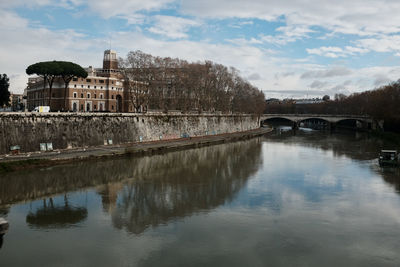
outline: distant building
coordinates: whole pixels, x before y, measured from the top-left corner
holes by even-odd
[[[48,84],[44,85],[43,79],[40,77],[29,78],[26,90],[27,98],[27,108],[30,112],[37,106],[50,106],[51,111],[93,112],[129,112],[134,110],[130,104],[128,93],[124,88],[124,81],[118,69],[117,53],[111,49],[104,52],[103,64],[103,68],[94,68],[90,66],[86,69],[88,76],[87,78],[73,78],[66,89],[62,79],[58,79],[54,81],[50,103],[49,102],[49,88]]]
[[[307,104],[316,104],[324,102],[324,100],[318,98],[315,98],[311,99],[300,99],[294,100],[294,103],[298,105]]]
[[[11,93],[10,96],[10,101],[11,109],[12,111],[16,111],[23,110],[23,95],[21,94],[17,94]]]

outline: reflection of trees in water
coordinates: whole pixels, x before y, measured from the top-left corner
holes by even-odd
[[[377,138],[370,137],[365,133],[360,133],[354,132],[329,134],[325,132],[320,132],[314,131],[310,133],[299,131],[298,130],[294,136],[292,131],[288,131],[281,134],[274,135],[267,137],[269,142],[274,142],[288,144],[295,144],[306,147],[321,149],[325,151],[331,151],[335,157],[345,156],[357,160],[367,160],[376,159],[382,146],[384,145],[382,141]]]
[[[102,198],[103,209],[113,214],[115,226],[121,227],[125,226],[133,232],[139,232],[150,225],[155,225],[175,216],[180,216],[201,210],[211,208],[230,200],[243,185],[249,176],[256,171],[258,166],[261,162],[261,142],[258,138],[252,140],[196,149],[173,152],[161,155],[127,158],[118,158],[113,160],[84,162],[41,169],[10,173],[0,177],[0,205],[6,215],[8,212],[6,205],[21,201],[26,201],[38,199],[45,197],[49,198],[44,206],[35,213],[27,216],[28,223],[55,221],[60,217],[62,212],[71,218],[75,216],[83,219],[84,211],[79,211],[68,215],[72,211],[65,207],[51,207],[50,201],[53,196],[83,188],[98,186],[98,191]],[[136,223],[130,219],[135,213],[138,217]],[[129,186],[125,186],[120,181],[130,181]],[[116,206],[118,195],[120,200]]]
[[[0,208],[0,217],[6,217],[8,215],[10,207],[8,206],[3,206],[1,207]]]
[[[103,186],[99,193],[102,197],[104,210],[111,212],[114,226],[119,229],[125,228],[128,232],[139,234],[149,227],[165,223],[175,218],[187,216],[196,212],[208,210],[232,200],[237,192],[241,189],[248,179],[258,168],[261,163],[261,144],[259,138],[248,141],[176,152],[139,159],[137,163],[138,168],[134,172],[134,179],[120,189],[118,184],[111,184]]]
[[[155,164],[161,164],[165,162],[173,166],[173,162],[167,160],[169,153],[158,156],[157,163],[154,160],[155,156],[124,158],[118,158],[110,160],[98,161],[85,161],[77,163],[51,167],[52,168],[29,170],[5,174],[0,177],[0,207],[21,201],[26,201],[38,199],[77,190],[78,189],[118,182],[135,177],[136,178],[147,177],[150,173],[154,176],[154,170]],[[188,155],[191,157],[187,162],[196,161],[196,156]],[[175,171],[172,168],[168,170],[164,170],[165,174]],[[251,140],[244,143],[251,144],[256,140]],[[184,153],[188,151],[175,152],[178,153]],[[191,167],[195,168],[191,162]],[[233,144],[227,144],[228,147]],[[222,147],[223,145],[214,147]],[[213,149],[213,146],[208,149]]]
[[[400,168],[386,167],[382,168],[381,168],[374,170],[383,176],[384,181],[394,187],[395,191],[400,194]]]
[[[314,132],[311,134],[297,132],[294,137],[292,130],[281,134],[270,136],[268,138],[268,142],[274,142],[288,144],[295,144],[307,147],[317,148],[327,151],[332,151],[335,157],[345,156],[352,159],[361,160],[372,160],[377,159],[379,153],[382,148],[391,148],[390,144],[379,138],[370,137],[365,133],[356,133],[352,132],[346,133],[329,135],[322,133]],[[394,187],[397,193],[400,193],[400,168],[380,168],[377,160],[375,164],[371,165],[372,170],[381,176],[384,180],[386,182]]]
[[[83,207],[74,207],[69,205],[67,196],[65,194],[64,199],[64,205],[54,205],[53,197],[48,199],[50,200],[43,199],[43,206],[35,211],[37,212],[29,212],[26,218],[26,221],[29,226],[33,228],[63,228],[70,227],[79,223],[86,219],[87,215],[87,209]]]

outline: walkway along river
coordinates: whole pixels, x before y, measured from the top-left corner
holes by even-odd
[[[380,149],[389,145],[363,134],[328,134],[316,131],[297,131],[295,135],[285,129],[275,134],[243,141],[149,156],[78,162],[46,168],[7,173],[0,177],[0,217],[5,217],[10,223],[10,229],[3,238],[0,253],[0,266],[238,266],[399,266],[400,228],[400,175],[398,169],[380,169],[376,158]]]

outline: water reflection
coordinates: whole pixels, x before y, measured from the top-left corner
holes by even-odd
[[[125,228],[128,232],[137,234],[141,233],[149,227],[167,223],[170,220],[190,215],[197,212],[209,210],[232,200],[238,191],[243,187],[247,180],[258,168],[261,163],[260,153],[261,147],[259,139],[253,141],[230,144],[217,147],[211,147],[194,150],[190,150],[155,156],[143,160],[140,165],[145,166],[146,175],[142,175],[123,186],[117,183],[104,185],[98,191],[102,197],[103,209],[111,214],[113,225],[119,229]]]
[[[68,197],[64,194],[64,201],[63,205],[55,205],[53,199],[54,198],[43,199],[43,206],[39,208],[34,212],[29,212],[26,217],[26,221],[28,225],[32,228],[67,228],[75,226],[79,223],[83,222],[86,218],[88,213],[86,207],[76,207],[69,205],[68,201]]]
[[[6,182],[0,178],[0,197],[3,209],[0,213],[6,216],[12,226],[6,236],[0,257],[0,266],[113,266],[373,266],[399,266],[400,260],[397,249],[400,245],[400,206],[398,170],[381,169],[375,160],[375,154],[381,145],[380,141],[354,135],[335,135],[298,131],[295,137],[289,133],[242,142],[171,153],[150,157],[121,159],[99,162],[88,162],[15,174]],[[3,184],[10,190],[3,190]]]
[[[381,149],[386,148],[393,148],[393,144],[381,139],[371,136],[367,133],[346,131],[347,130],[338,131],[334,134],[328,134],[325,132],[314,131],[312,132],[299,130],[295,133],[289,129],[286,131],[279,131],[279,127],[273,135],[266,137],[266,140],[271,143],[278,143],[286,145],[306,147],[320,150],[331,153],[334,157],[339,158],[343,157],[361,162],[367,162],[369,168],[378,175],[383,178],[383,180],[395,188],[395,191],[400,194],[400,168],[383,168],[379,166],[377,158]],[[336,184],[336,186],[329,189],[331,194],[337,190],[342,190],[340,184]],[[310,190],[310,185],[304,185],[306,189]]]
[[[327,134],[327,132],[315,131],[305,131],[300,129],[295,132],[289,129],[286,131],[280,131],[278,127],[274,134],[267,137],[268,142],[275,142],[292,145],[299,145],[303,147],[316,148],[326,151],[332,151],[335,157],[345,156],[352,159],[361,160],[371,160],[377,158],[381,148],[388,146],[383,140],[371,136],[367,133],[343,131],[338,131],[334,134]]]
[[[84,188],[96,186],[101,199],[103,211],[111,215],[113,225],[119,229],[125,229],[129,232],[139,234],[150,226],[163,224],[172,219],[211,209],[232,200],[237,192],[241,189],[247,180],[258,168],[261,163],[261,142],[259,138],[248,141],[176,152],[148,157],[121,159],[97,162],[83,162],[79,164],[60,166],[39,170],[11,174],[0,178],[0,204],[5,213],[9,212],[5,205],[17,202],[32,200],[48,197],[36,211],[30,211],[26,217],[27,224],[33,228],[63,228],[72,226],[86,219],[88,211],[83,207],[74,207],[69,205],[66,195],[63,205],[54,205],[52,196]]]

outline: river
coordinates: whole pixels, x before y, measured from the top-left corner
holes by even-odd
[[[359,133],[333,134],[303,129],[294,133],[284,128],[274,134],[245,141],[144,157],[120,158],[103,161],[89,161],[48,168],[9,173],[0,177],[0,215],[9,221],[10,229],[0,241],[0,266],[307,266],[400,266],[400,174],[398,169],[381,169],[377,161],[379,149],[392,147],[382,141]]]

